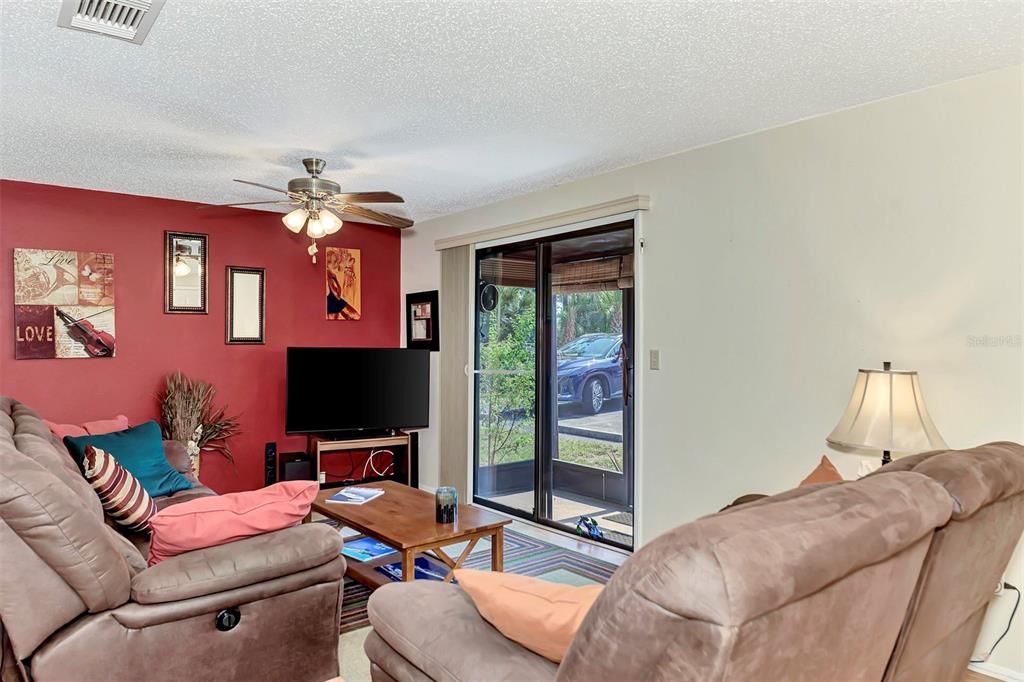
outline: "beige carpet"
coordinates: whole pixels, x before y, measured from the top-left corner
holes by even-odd
[[[341,676],[345,682],[370,682],[370,663],[363,650],[363,643],[371,628],[368,627],[342,634],[339,640],[338,652],[340,663]]]

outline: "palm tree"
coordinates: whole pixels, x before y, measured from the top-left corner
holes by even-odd
[[[622,333],[622,294],[618,289],[593,292],[556,294],[557,332],[558,345],[561,346],[586,333]]]

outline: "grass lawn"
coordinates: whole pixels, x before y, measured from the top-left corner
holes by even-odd
[[[622,444],[587,438],[583,438],[559,433],[558,445],[559,449],[558,460],[621,472],[623,464],[623,448]]]
[[[559,450],[557,458],[562,461],[620,472],[623,464],[623,451],[622,444],[563,434],[559,434],[558,443]],[[534,433],[532,420],[521,423],[494,458],[496,464],[526,460],[534,458]],[[487,465],[487,428],[482,426],[480,433],[481,464]]]

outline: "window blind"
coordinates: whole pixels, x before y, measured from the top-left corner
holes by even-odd
[[[470,245],[441,250],[441,286],[439,297],[441,327],[439,371],[439,485],[456,487],[462,501],[470,501],[469,470],[472,460],[469,432],[470,399],[473,394],[470,379],[464,368],[471,365],[470,331],[473,325],[471,319],[473,291],[473,254]]]

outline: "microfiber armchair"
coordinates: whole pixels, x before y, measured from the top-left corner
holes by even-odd
[[[516,681],[592,682],[642,680],[649,682],[804,681],[961,682],[994,589],[1024,529],[1024,447],[1011,443],[993,443],[970,450],[933,452],[904,458],[861,480],[803,487],[735,506],[674,529],[649,542],[618,569],[582,623],[560,665],[511,642],[481,618],[468,596],[456,586],[427,581],[388,585],[374,592],[367,605],[373,630],[364,641],[374,682],[470,681],[479,679]]]
[[[926,477],[904,472],[805,492],[798,496],[709,516],[667,532],[642,547],[617,570],[584,619],[559,666],[508,640],[479,616],[468,597],[456,586],[425,581],[388,585],[374,592],[367,610],[374,631],[364,640],[374,682],[474,681],[486,670],[488,680],[582,682],[633,680],[668,682],[881,680],[935,529],[948,521],[952,506],[943,488]]]
[[[0,401],[0,678],[5,682],[16,680],[299,680],[321,682],[339,674],[337,651],[344,562],[339,556],[340,538],[335,530],[322,524],[308,524],[176,556],[146,568],[144,539],[129,539],[107,524],[98,499],[62,445],[32,410],[5,396]],[[161,507],[213,492],[198,487],[155,502]],[[174,451],[168,460],[177,467],[182,454]]]

